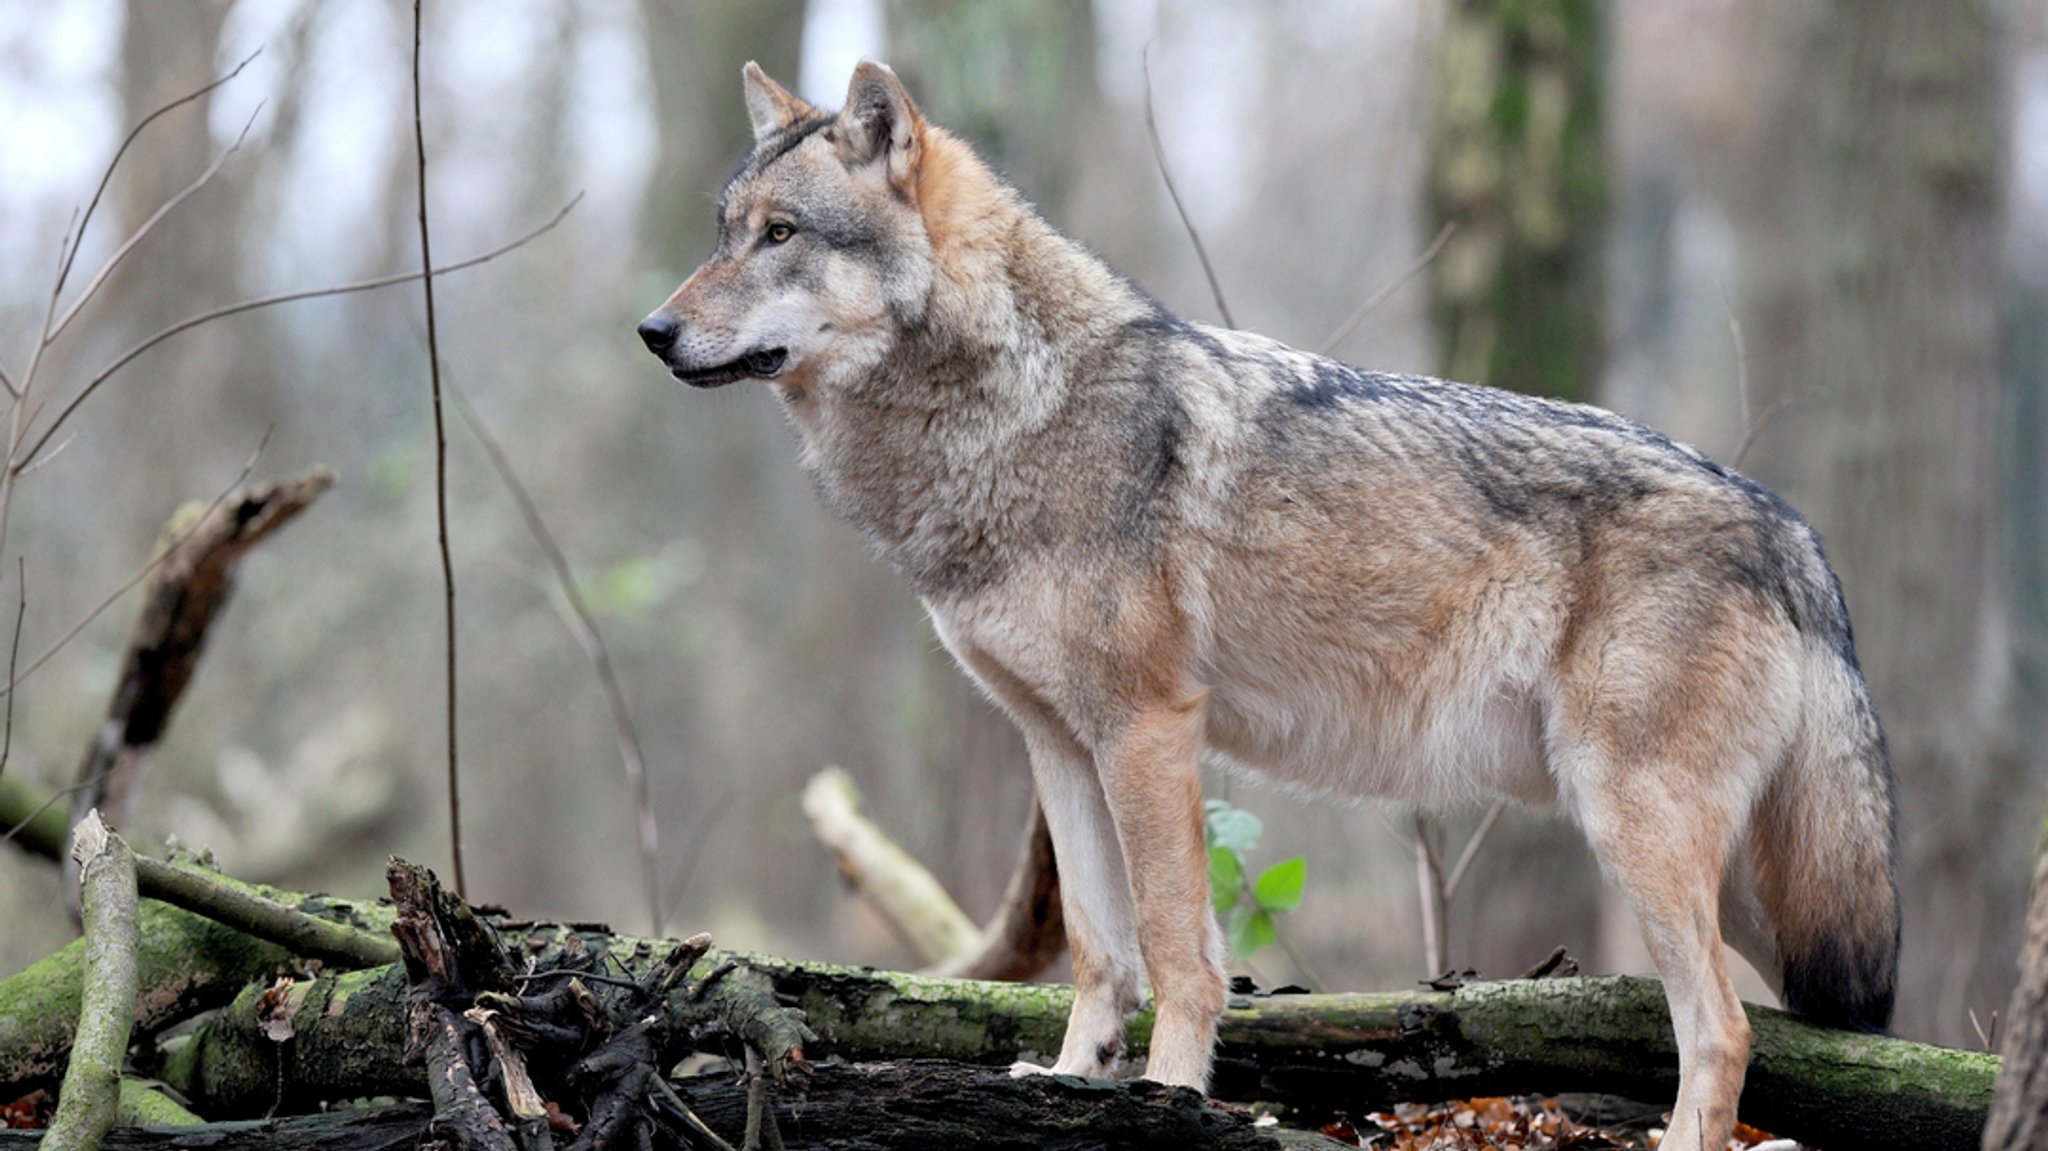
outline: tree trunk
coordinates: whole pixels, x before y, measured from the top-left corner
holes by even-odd
[[[1984,1151],[2019,1151],[2048,1146],[2048,850],[2037,852],[2033,890],[2019,966],[2019,982],[2003,1014],[2004,1032],[2000,1046],[2002,1067],[1983,1143]]]
[[[1606,264],[1608,162],[1605,139],[1607,12],[1593,0],[1459,0],[1442,8],[1427,165],[1429,230],[1455,225],[1429,270],[1429,312],[1439,346],[1437,370],[1447,378],[1579,401],[1595,399],[1606,367]],[[1580,955],[1595,953],[1606,913],[1599,873],[1580,836],[1565,824],[1510,809],[1492,833],[1460,896],[1441,920],[1446,941],[1438,968],[1517,971],[1561,942]],[[1462,836],[1444,837],[1444,829],[1469,830],[1474,820],[1431,815],[1422,831],[1454,856]]]
[[[2035,823],[2016,795],[2035,795],[2009,731],[2010,652],[2001,633],[1995,553],[1999,259],[2005,141],[2000,6],[1980,1],[1931,7],[1906,0],[1756,6],[1763,99],[1748,173],[1753,183],[1742,292],[1757,410],[1790,403],[1760,442],[1755,473],[1800,508],[1823,536],[1855,622],[1858,652],[1886,732],[1900,787],[1901,881],[1905,928],[1898,1029],[1965,1042],[1970,1010],[1983,1017],[2009,997]]]
[[[1440,342],[1442,369],[1451,378],[1578,400],[1592,397],[1605,360],[1604,244],[1607,201],[1603,103],[1606,31],[1603,9],[1593,0],[1544,0],[1538,3],[1460,0],[1445,8],[1428,170],[1433,231],[1447,221],[1458,225],[1431,270],[1431,309]]]

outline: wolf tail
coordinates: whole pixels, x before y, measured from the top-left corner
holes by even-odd
[[[1896,785],[1883,734],[1849,639],[1846,617],[1837,598],[1839,634],[1807,636],[1804,722],[1791,756],[1762,795],[1751,827],[1748,857],[1764,953],[1775,958],[1785,1007],[1821,1024],[1866,1031],[1885,1031],[1893,1012],[1900,933],[1899,901],[1896,880]]]

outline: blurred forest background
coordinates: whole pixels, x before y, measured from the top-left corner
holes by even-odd
[[[771,396],[756,386],[686,393],[646,355],[632,329],[710,250],[712,197],[749,138],[738,73],[748,58],[830,108],[861,54],[891,61],[930,117],[969,136],[1060,225],[1187,315],[1218,315],[1145,140],[1145,49],[1164,149],[1239,324],[1312,348],[1421,253],[1446,219],[1460,223],[1429,270],[1365,317],[1334,353],[1371,368],[1436,373],[1587,398],[1653,424],[1778,487],[1819,526],[1842,577],[1903,786],[1904,1033],[1959,1043],[2006,1001],[2048,777],[2048,7],[1986,0],[1662,0],[1634,4],[1509,0],[750,0],[429,0],[424,60],[435,254],[443,263],[492,247],[587,193],[563,227],[500,261],[438,281],[442,358],[518,465],[590,592],[647,746],[670,930],[710,929],[724,945],[898,966],[911,955],[841,884],[796,804],[802,782],[826,762],[850,769],[875,816],[982,916],[1001,893],[1031,796],[1019,742],[947,661],[909,591],[813,499]],[[149,352],[82,410],[65,451],[21,481],[0,586],[10,616],[25,572],[24,654],[39,651],[144,561],[176,504],[216,493],[272,427],[259,478],[327,463],[342,486],[253,557],[142,793],[131,838],[205,845],[242,876],[367,895],[389,851],[445,866],[440,617],[427,368],[416,285],[234,317]],[[61,396],[138,338],[202,306],[416,266],[407,3],[389,0],[0,0],[0,362],[17,371],[32,349],[62,234],[130,124],[262,48],[240,78],[160,123],[126,160],[80,263],[93,265],[255,119],[248,141],[216,180],[158,228],[42,367]],[[470,895],[525,911],[646,928],[629,804],[605,703],[516,510],[461,423],[450,423]],[[1411,857],[1373,814],[1214,778],[1210,788],[1268,821],[1256,861],[1307,854],[1308,898],[1284,930],[1330,988],[1399,987],[1424,974]],[[1452,909],[1450,963],[1512,976],[1562,942],[1595,970],[1648,970],[1633,923],[1570,828],[1513,810],[1483,848]],[[136,604],[127,599],[21,688],[6,772],[65,784],[102,711]],[[54,868],[0,852],[0,972],[21,968],[69,935]],[[1453,855],[1478,812],[1447,813],[1434,827]],[[1262,974],[1296,976],[1268,952]]]

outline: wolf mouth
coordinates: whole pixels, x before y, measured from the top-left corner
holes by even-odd
[[[725,364],[696,369],[673,368],[672,375],[678,380],[693,387],[704,388],[718,387],[746,378],[769,379],[780,373],[786,364],[788,356],[786,348],[778,347],[751,352]]]

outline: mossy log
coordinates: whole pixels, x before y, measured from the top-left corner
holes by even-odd
[[[135,1029],[145,1035],[233,1000],[253,979],[291,970],[295,957],[283,947],[262,941],[206,918],[145,897],[139,904]],[[86,943],[80,939],[0,982],[0,1097],[11,1097],[32,1086],[52,1081],[63,1072],[77,1024],[85,969]],[[219,882],[265,900],[371,932],[388,932],[392,912],[386,907],[241,883],[220,875]]]
[[[1399,1102],[1515,1092],[1595,1091],[1650,1100],[1670,1099],[1676,1093],[1676,1055],[1661,987],[1650,979],[1613,977],[1471,984],[1451,992],[1234,997],[1222,1021],[1214,1093],[1221,1099],[1280,1101],[1299,1112],[1359,1111]],[[1775,1010],[1750,1007],[1756,1043],[1741,1111],[1746,1120],[1775,1132],[1825,1145],[1873,1148],[1975,1148],[1999,1063],[1994,1056],[1818,1028]],[[779,997],[803,1010],[818,1037],[805,1054],[862,1060],[920,1057],[990,1064],[1057,1051],[1071,999],[1069,986],[974,983],[713,951],[699,967],[736,961],[767,977]],[[198,1035],[181,1061],[204,1072],[195,1079],[166,1076],[191,1095],[233,1107],[307,1106],[322,1100],[423,1091],[417,1072],[398,1064],[404,1013],[403,978],[375,970],[323,978],[310,990],[292,1043],[281,1046],[263,1038],[252,991]],[[1145,1010],[1131,1023],[1132,1052],[1143,1054],[1151,1019]],[[653,953],[654,943],[621,939],[614,950]],[[535,929],[527,945],[545,947],[554,929]]]

